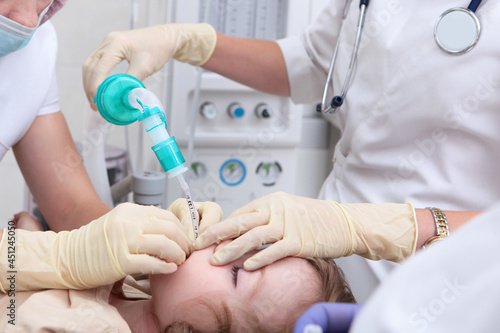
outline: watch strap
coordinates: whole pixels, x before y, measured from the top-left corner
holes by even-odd
[[[436,236],[434,236],[429,239],[424,243],[423,248],[426,248],[436,241],[441,240],[449,236],[449,229],[448,222],[446,216],[442,210],[438,208],[434,207],[426,207],[433,215],[436,227]]]

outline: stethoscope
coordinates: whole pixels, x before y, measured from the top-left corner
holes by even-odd
[[[445,52],[454,55],[459,55],[464,54],[471,50],[477,43],[480,37],[481,27],[479,20],[475,13],[482,0],[472,0],[467,8],[455,7],[447,10],[440,15],[435,25],[434,34],[435,43]],[[341,94],[333,97],[329,105],[327,105],[327,96],[332,79],[341,40],[342,31],[352,0],[346,0],[339,33],[329,69],[321,103],[317,105],[317,111],[323,114],[331,114],[337,111],[343,104],[353,72],[359,48],[365,18],[366,10],[370,0],[360,0],[360,12],[357,27],[357,31],[348,70],[343,84]]]

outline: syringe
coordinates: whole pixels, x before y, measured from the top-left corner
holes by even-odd
[[[138,95],[143,95],[147,90],[140,88],[131,91],[128,96],[129,100],[134,98],[144,110],[137,120],[143,121],[146,130],[150,136],[154,144],[152,148],[161,164],[165,172],[169,173],[169,178],[176,177],[185,195],[189,209],[192,222],[193,231],[195,241],[199,234],[199,219],[193,202],[191,198],[189,187],[183,175],[188,168],[184,165],[185,161],[180,150],[175,142],[175,138],[168,135],[167,126],[165,119],[165,114],[157,107],[151,108],[143,103]]]
[[[199,218],[193,202],[191,198],[189,187],[182,174],[181,174],[177,176],[178,180],[182,189],[183,189],[188,205],[190,212],[193,228],[194,236],[195,241],[199,235]]]
[[[167,124],[165,120],[165,115],[160,101],[152,92],[144,88],[143,83],[131,76],[123,74],[118,74],[108,78],[99,86],[98,91],[94,99],[99,111],[104,118],[110,122],[119,125],[127,125],[137,121],[142,121],[146,129],[154,144],[151,148],[155,153],[164,171],[169,174],[169,178],[177,177],[181,187],[185,194],[191,217],[194,236],[195,240],[199,235],[199,224],[198,215],[191,197],[189,187],[183,176],[188,169],[185,165],[185,160],[176,142],[174,137],[170,137],[167,131]]]

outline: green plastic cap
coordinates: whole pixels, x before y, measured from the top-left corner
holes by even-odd
[[[162,167],[165,172],[169,171],[185,163],[185,160],[176,142],[174,137],[171,137],[166,140],[152,147],[152,149],[155,153]]]
[[[100,113],[107,121],[116,125],[127,125],[136,121],[140,115],[141,111],[131,106],[128,101],[128,93],[132,90],[138,88],[145,88],[142,82],[132,76],[125,74],[117,74],[107,78],[98,88],[97,94],[94,96],[94,100]]]

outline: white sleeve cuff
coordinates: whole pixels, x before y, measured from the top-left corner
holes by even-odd
[[[279,40],[278,43],[282,51],[286,63],[288,78],[290,83],[291,97],[294,103],[320,103],[326,78],[326,73],[318,66],[316,66],[307,51],[301,36],[296,36]]]

